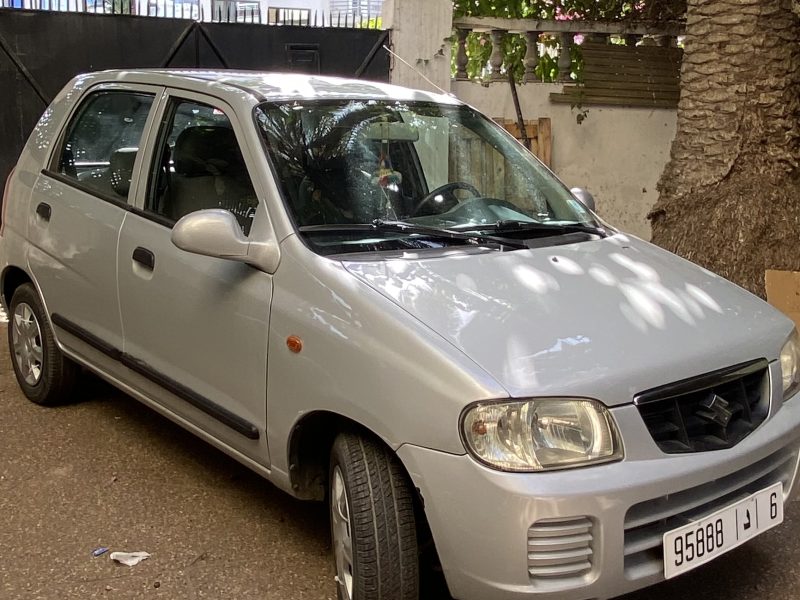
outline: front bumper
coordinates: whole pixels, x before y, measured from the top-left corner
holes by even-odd
[[[503,473],[484,467],[466,455],[453,455],[407,444],[397,451],[420,493],[450,591],[458,600],[506,600],[527,598],[580,599],[614,597],[663,580],[662,534],[779,481],[783,483],[785,500],[790,496],[797,472],[800,443],[800,394],[775,411],[761,427],[736,446],[727,450],[678,455],[662,454],[646,431],[635,406],[622,406],[613,411],[625,439],[627,457],[621,462],[595,467],[536,474]],[[545,536],[556,552],[541,552],[541,535]]]

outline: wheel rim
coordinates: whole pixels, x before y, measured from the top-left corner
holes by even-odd
[[[350,514],[349,503],[345,489],[344,480],[340,467],[336,465],[332,475],[331,498],[331,515],[333,546],[337,573],[337,577],[343,600],[352,600],[353,584],[353,548],[350,524]]]
[[[17,305],[14,310],[11,327],[12,331],[12,344],[16,364],[21,375],[26,383],[31,386],[35,386],[39,381],[42,375],[43,357],[42,337],[39,323],[32,309],[28,304],[23,302]]]

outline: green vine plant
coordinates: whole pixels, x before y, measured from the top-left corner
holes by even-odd
[[[618,22],[644,20],[658,23],[678,20],[685,17],[686,0],[454,0],[454,17],[462,16],[541,19],[546,20],[588,20],[606,22]],[[490,74],[489,61],[492,51],[490,34],[470,32],[466,38],[467,74],[472,81],[488,83]],[[537,80],[543,82],[558,82],[558,39],[555,35],[542,34],[539,39],[539,55],[535,70]],[[506,74],[510,69],[517,82],[521,82],[525,71],[523,60],[526,53],[525,37],[518,34],[505,34],[502,42],[503,64],[502,72]],[[573,45],[571,49],[572,61],[570,79],[581,82],[583,63],[580,45]],[[452,73],[456,72],[457,39],[452,38]],[[612,43],[621,41],[612,38]]]

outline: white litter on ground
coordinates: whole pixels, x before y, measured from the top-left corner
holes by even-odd
[[[111,560],[118,562],[127,566],[134,566],[147,559],[151,556],[148,552],[139,551],[135,552],[113,552],[109,555]]]

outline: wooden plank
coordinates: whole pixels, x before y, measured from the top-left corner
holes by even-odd
[[[633,80],[614,78],[603,78],[605,79],[587,80],[579,83],[573,87],[580,89],[608,88],[615,89],[636,89],[652,91],[676,91],[680,89],[679,82],[675,81],[671,82],[655,82],[644,80]],[[568,89],[568,85],[563,89]]]
[[[597,42],[586,40],[579,46],[591,50],[606,50],[618,52],[654,53],[677,52],[682,52],[683,50],[677,47],[666,47],[654,45],[643,45],[631,46],[623,44]]]
[[[680,78],[678,73],[670,74],[660,74],[651,72],[647,73],[642,73],[618,71],[613,71],[609,70],[608,72],[598,71],[584,71],[580,76],[580,81],[602,81],[639,82],[660,83],[670,85],[679,85]]]
[[[657,35],[677,36],[685,33],[685,24],[678,21],[659,23],[648,21],[603,22],[597,21],[565,20],[511,19],[492,17],[459,17],[452,20],[454,28],[476,31],[484,31],[499,30],[513,32],[539,31],[544,32],[591,33]]]
[[[537,156],[546,166],[550,167],[552,158],[551,137],[551,119],[546,117],[538,118],[538,137],[537,135],[538,149]]]
[[[554,103],[567,104],[580,104],[580,106],[603,105],[629,107],[677,108],[677,101],[667,100],[655,100],[623,98],[603,96],[593,96],[585,95],[579,98],[569,94],[550,93],[550,101]]]
[[[550,166],[551,162],[551,122],[550,118],[540,118],[536,120],[525,120],[526,129],[531,146],[530,151],[547,165]],[[492,119],[506,129],[513,136],[518,140],[522,142],[522,137],[517,122],[511,119],[505,119],[500,117],[496,117]],[[506,181],[511,171],[506,165],[503,166]]]
[[[494,150],[489,153],[493,156],[493,167],[494,193],[494,197],[501,198],[506,197],[505,159],[503,155]]]
[[[612,54],[608,54],[592,53],[583,51],[582,54],[584,61],[593,64],[624,64],[639,65],[643,64],[666,68],[672,67],[673,68],[680,66],[682,59],[673,59],[666,57],[660,57],[634,56],[623,54],[616,55]]]
[[[482,151],[482,142],[478,139],[471,139],[469,145],[470,164],[469,171],[464,173],[461,180],[471,182],[479,189],[486,189],[487,183],[483,168],[484,157]]]
[[[522,133],[517,122],[509,120],[504,126],[507,131],[518,140],[522,140],[523,138]],[[529,139],[534,139],[537,135],[537,121],[526,120],[525,123],[527,135]]]
[[[658,58],[673,61],[679,61],[683,54],[683,49],[674,47],[667,48],[655,46],[634,46],[636,47],[608,44],[595,44],[587,42],[579,46],[584,56],[632,56],[650,59]]]
[[[584,56],[584,64],[591,66],[620,66],[628,68],[647,68],[661,70],[675,71],[680,69],[681,62],[650,60],[646,60],[628,57],[623,58],[605,57],[590,57]]]
[[[675,99],[679,98],[680,91],[678,89],[670,91],[633,90],[614,88],[604,88],[586,87],[580,88],[576,87],[574,88],[563,88],[562,93],[571,95],[575,97],[583,97],[591,95],[596,96],[621,97],[642,98],[654,98]]]
[[[596,96],[637,99],[638,98],[671,100],[676,103],[680,97],[680,91],[666,92],[661,91],[655,92],[644,90],[626,90],[602,88],[596,88],[588,89],[588,88],[579,92],[575,91],[565,90],[562,93],[578,99],[587,97]]]
[[[666,75],[647,73],[649,74],[618,72],[604,72],[584,71],[581,75],[581,81],[605,81],[640,82],[661,83],[669,85],[679,85],[680,77],[678,73]]]
[[[650,75],[654,77],[678,77],[680,73],[679,68],[668,68],[670,69],[655,68],[645,65],[604,64],[584,63],[583,73],[593,74],[614,74],[638,76]]]
[[[535,137],[531,137],[530,140],[531,145],[530,150],[534,155],[538,157],[540,156],[539,131],[537,131],[537,135]]]
[[[656,83],[634,80],[612,80],[599,78],[595,80],[584,80],[583,85],[573,86],[565,86],[564,91],[573,87],[580,89],[618,89],[641,90],[671,92],[679,90],[680,86],[678,81],[671,83]]]
[[[586,85],[590,85],[596,82],[631,83],[642,83],[667,86],[680,86],[680,79],[676,77],[637,76],[608,73],[597,74],[593,73],[582,74],[582,82]]]

